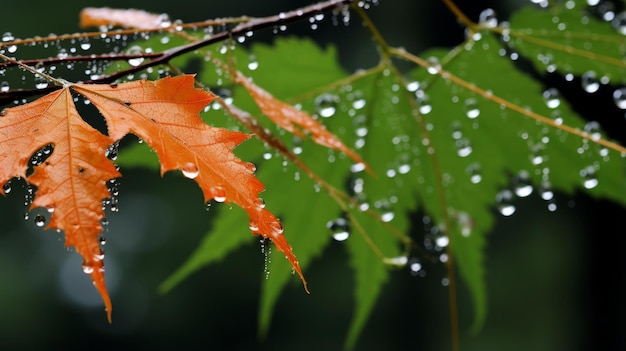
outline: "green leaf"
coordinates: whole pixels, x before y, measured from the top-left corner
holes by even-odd
[[[612,83],[622,84],[626,83],[626,62],[622,59],[626,53],[626,37],[621,33],[609,22],[601,21],[591,14],[587,6],[579,3],[572,10],[562,6],[555,6],[549,9],[540,9],[533,7],[526,7],[516,12],[511,18],[509,35],[505,33],[504,38],[509,38],[508,43],[512,48],[528,58],[540,71],[549,72],[559,71],[561,74],[592,75],[592,79],[598,81],[603,77]]]

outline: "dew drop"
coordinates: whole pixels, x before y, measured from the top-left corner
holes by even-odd
[[[224,187],[220,186],[214,186],[212,187],[211,188],[211,192],[214,200],[221,203],[226,201],[226,191]],[[192,179],[196,177],[190,177],[186,175],[188,178],[192,178]],[[196,171],[196,175],[197,177],[197,173]]]
[[[381,215],[381,220],[386,223],[390,222],[394,219],[395,215],[394,212],[390,211],[387,211]]]
[[[600,83],[595,72],[593,71],[588,71],[584,73],[583,73],[581,77],[581,84],[584,90],[588,93],[594,93],[598,91],[600,87]]]
[[[494,10],[490,8],[488,8],[484,10],[479,14],[479,24],[485,27],[490,28],[494,28],[498,25],[498,21]]]
[[[549,88],[543,92],[543,97],[548,108],[554,109],[558,107],[560,104],[560,99],[558,90],[554,88]]]
[[[438,237],[435,240],[436,245],[441,248],[443,248],[447,247],[449,243],[449,239],[447,236],[443,235]]]
[[[4,81],[0,83],[0,92],[8,92],[10,90],[10,86],[8,82],[6,81]]]
[[[438,58],[432,56],[427,59],[427,60],[430,65],[430,66],[427,67],[428,74],[429,73],[433,75],[438,73],[441,68],[441,64],[439,62]]]
[[[257,198],[255,201],[255,206],[256,204],[257,208],[261,209],[265,208],[266,205],[264,199],[262,198]]]
[[[3,186],[4,195],[5,194],[9,194],[11,192],[12,188],[11,184],[11,180],[8,180]]]
[[[466,168],[466,172],[470,177],[470,182],[473,184],[477,184],[481,182],[482,178],[481,169],[480,164],[476,163],[472,163]]]
[[[331,232],[334,240],[339,241],[344,241],[348,239],[350,235],[350,232],[348,222],[345,218],[340,217],[334,220],[328,221],[326,225],[327,229]]]
[[[477,100],[474,98],[467,98],[465,102],[466,116],[471,119],[473,119],[479,116],[480,114],[480,109],[479,109]]]
[[[622,87],[617,89],[613,92],[613,98],[615,103],[618,108],[622,109],[626,109],[626,87]]]
[[[411,276],[423,275],[422,265],[420,261],[416,258],[412,258],[408,260],[408,265],[410,272]]]
[[[579,173],[580,175],[583,179],[583,186],[587,189],[591,189],[595,188],[598,184],[598,180],[596,176],[596,169],[592,166],[588,166],[580,171]]]
[[[385,260],[386,263],[392,265],[401,267],[405,266],[408,262],[408,257],[403,255],[402,256],[398,256],[389,258]]]
[[[514,190],[515,194],[519,197],[527,197],[533,192],[533,188],[530,181],[530,176],[528,172],[522,171],[513,179],[514,185]]]
[[[316,98],[314,102],[317,113],[322,117],[327,118],[332,117],[336,113],[339,102],[340,101],[338,96],[331,94],[327,93],[320,95]]]
[[[182,172],[184,176],[190,179],[195,179],[199,174],[199,170],[196,164],[191,162],[187,162],[182,168]]]
[[[83,272],[86,274],[90,274],[94,272],[94,267],[86,264],[83,264],[82,267]]]
[[[43,215],[39,214],[34,217],[34,221],[37,227],[42,227],[45,225],[46,219]]]
[[[513,192],[507,189],[500,191],[496,196],[496,201],[498,209],[501,214],[505,216],[510,216],[514,213],[516,209],[512,202],[514,198]]]
[[[258,232],[259,228],[258,224],[254,220],[250,220],[249,223],[249,229],[254,233]]]

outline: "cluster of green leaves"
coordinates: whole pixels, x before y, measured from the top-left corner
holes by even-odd
[[[351,74],[340,67],[334,47],[321,48],[308,39],[277,37],[271,45],[256,43],[247,46],[224,43],[175,58],[170,65],[186,68],[192,61],[202,63],[196,80],[225,97],[226,101],[252,114],[298,158],[329,185],[346,193],[352,202],[319,184],[281,153],[253,138],[235,150],[241,158],[257,163],[257,175],[269,189],[262,194],[269,208],[281,216],[287,236],[304,270],[319,257],[333,240],[330,229],[338,218],[346,221],[350,235],[345,244],[355,276],[355,310],[346,345],[353,347],[393,267],[406,264],[411,257],[427,261],[447,252],[452,275],[455,267],[473,296],[476,328],[484,322],[487,306],[483,250],[499,207],[511,211],[515,198],[526,196],[533,188],[550,204],[553,192],[571,192],[578,190],[626,204],[626,149],[605,139],[597,123],[581,119],[565,100],[518,65],[521,60],[530,61],[540,75],[555,72],[576,77],[589,76],[618,89],[626,85],[625,41],[622,29],[591,15],[588,2],[579,0],[542,8],[530,4],[499,25],[489,18],[479,24],[468,24],[467,39],[454,48],[433,49],[418,56],[387,46],[379,36],[381,64]],[[290,135],[267,122],[245,89],[232,82],[225,66],[216,65],[216,59],[237,69],[278,98],[312,113],[364,159],[374,172],[369,173],[342,154]],[[166,292],[200,269],[219,260],[237,248],[252,241],[244,212],[234,209],[216,219],[209,233],[188,260],[161,285]],[[269,328],[272,311],[286,285],[293,280],[290,264],[280,257],[271,258],[270,279],[263,280],[259,324],[263,333]],[[216,103],[203,115],[209,124],[245,130]],[[147,149],[140,145],[122,151],[117,162],[125,168],[145,164]],[[433,224],[422,243],[410,229],[417,210],[427,214]],[[167,42],[158,37],[137,44],[157,52],[187,42],[181,37],[168,34]],[[400,71],[394,64],[396,57],[416,64],[409,72]],[[437,246],[443,236],[450,244]],[[310,282],[313,293],[318,282]]]

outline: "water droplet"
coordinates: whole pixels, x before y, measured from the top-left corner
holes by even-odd
[[[344,218],[341,217],[334,220],[328,221],[326,225],[327,229],[331,232],[331,234],[336,241],[344,241],[348,239],[350,235],[350,231],[348,221]]]
[[[476,184],[480,183],[482,179],[481,170],[480,164],[476,163],[472,163],[466,168],[466,172],[470,177],[470,179],[471,183]]]
[[[10,86],[8,82],[6,81],[4,81],[0,83],[0,92],[8,92],[10,90]]]
[[[216,202],[225,202],[226,200],[226,191],[224,187],[220,186],[213,186],[212,188],[211,186],[211,191],[213,198]],[[190,177],[186,175],[188,178],[192,178],[192,179],[196,177]],[[196,171],[196,175],[197,177],[197,173]]]
[[[34,217],[34,221],[36,225],[36,226],[41,227],[45,226],[46,218],[42,215],[39,214]]]
[[[258,224],[254,220],[250,220],[249,223],[249,229],[254,233],[258,232],[259,228]]]
[[[471,119],[473,119],[479,116],[480,114],[480,109],[479,109],[477,100],[474,98],[467,98],[465,102],[466,116]]]
[[[3,42],[7,42],[15,40],[15,39],[14,35],[10,32],[6,32],[2,34],[1,41]]]
[[[583,179],[583,186],[587,189],[591,189],[595,188],[598,184],[598,180],[596,176],[596,171],[595,167],[591,166],[588,166],[580,171],[579,173],[580,175]]]
[[[264,199],[262,198],[257,198],[255,201],[255,206],[256,204],[257,208],[261,209],[265,208],[266,205]]]
[[[626,11],[622,11],[616,15],[615,16],[611,22],[611,24],[618,32],[619,33],[623,35],[626,35]]]
[[[408,265],[409,269],[412,276],[423,275],[422,265],[418,258],[412,258],[408,260]]]
[[[195,179],[199,174],[199,170],[195,163],[189,162],[188,162],[182,167],[182,172],[184,176],[190,179]]]
[[[471,154],[473,150],[470,141],[466,138],[461,138],[457,140],[456,139],[455,144],[457,148],[457,152],[458,156],[462,157],[466,157],[470,155]]]
[[[5,194],[9,194],[11,192],[12,188],[11,184],[11,180],[8,180],[3,186],[4,195]]]
[[[500,191],[496,196],[496,201],[498,209],[502,215],[506,216],[510,216],[514,213],[516,209],[512,202],[514,198],[514,195],[512,191],[507,189]]]
[[[622,109],[626,109],[626,87],[622,87],[617,89],[613,92],[613,98],[615,103],[618,108]]]
[[[94,267],[86,264],[83,264],[82,267],[83,272],[86,274],[90,274],[94,272]]]
[[[127,54],[132,55],[139,55],[143,53],[143,49],[140,46],[134,45],[127,50]],[[128,63],[132,66],[135,67],[140,65],[143,63],[144,59],[143,57],[136,57],[138,58],[134,58],[128,59]]]
[[[554,88],[549,88],[543,92],[543,96],[545,101],[548,108],[554,109],[558,107],[560,104],[560,99],[558,90]]]
[[[584,90],[588,93],[594,93],[598,91],[600,87],[600,83],[595,72],[593,71],[588,71],[584,73],[583,73],[581,77],[581,84]]]
[[[449,243],[449,239],[447,236],[443,235],[438,237],[435,240],[436,245],[441,248],[443,248],[447,247]]]
[[[327,93],[320,95],[316,98],[314,102],[317,113],[322,117],[327,118],[331,117],[335,114],[340,100],[338,96],[331,94]]]
[[[530,181],[530,174],[526,171],[522,171],[513,179],[514,185],[514,190],[515,194],[519,197],[527,197],[533,192],[533,188]]]
[[[427,60],[430,65],[427,68],[428,73],[433,74],[433,75],[438,73],[441,68],[441,64],[439,62],[438,58],[432,56],[427,59]]]
[[[388,258],[385,261],[385,263],[392,265],[401,267],[405,266],[408,262],[408,257],[403,255],[401,256],[400,256]]]
[[[102,235],[99,239],[99,240],[100,245],[104,245],[102,246],[106,245],[106,238],[103,236]]]
[[[498,22],[495,11],[490,8],[488,8],[484,10],[479,14],[479,24],[483,26],[488,28],[492,28],[497,27],[498,23]]]
[[[585,124],[584,128],[584,132],[589,135],[592,139],[598,141],[601,137],[600,129],[600,124],[596,121],[590,121]]]
[[[279,220],[278,220],[275,222],[270,223],[271,231],[272,236],[276,237],[284,233],[284,224]]]
[[[381,216],[381,220],[386,223],[390,222],[394,219],[395,215],[394,212],[390,211],[386,211],[388,212],[384,212]]]

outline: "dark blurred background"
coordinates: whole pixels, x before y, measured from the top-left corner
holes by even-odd
[[[263,271],[263,259],[256,238],[220,263],[199,271],[165,296],[157,293],[157,286],[185,260],[209,228],[212,217],[228,209],[217,206],[206,212],[196,185],[172,173],[162,178],[154,171],[125,169],[121,182],[120,212],[111,214],[107,235],[107,281],[114,305],[114,324],[108,325],[100,297],[80,269],[81,258],[63,248],[64,238],[52,231],[41,231],[31,219],[24,221],[24,189],[14,180],[11,195],[0,199],[0,350],[81,348],[98,349],[123,349],[341,350],[353,309],[352,275],[343,246],[337,241],[305,272],[309,281],[315,282],[315,293],[307,297],[296,283],[287,287],[275,312],[272,326],[265,340],[257,339],[257,310]],[[460,284],[459,299],[463,350],[591,350],[603,345],[606,350],[624,350],[624,301],[625,263],[623,251],[625,210],[619,206],[578,194],[556,194],[558,211],[550,212],[536,194],[516,203],[518,210],[512,217],[499,217],[488,239],[487,262],[488,316],[483,330],[476,336],[469,332],[473,311],[465,287]],[[355,350],[450,350],[447,292],[435,270],[421,278],[412,277],[406,269],[392,273]],[[230,16],[265,16],[307,5],[310,1],[144,1],[132,0],[65,2],[35,0],[4,2],[0,9],[0,33],[9,32],[20,38],[77,32],[79,10],[89,5],[144,9],[188,22]],[[463,40],[463,30],[440,1],[382,0],[368,11],[390,44],[418,53],[434,46],[452,46]],[[323,44],[333,43],[338,46],[342,64],[350,71],[377,63],[377,55],[368,38],[352,38],[360,24],[356,19],[346,28],[323,24],[315,31],[287,30],[283,35],[307,35]],[[555,75],[546,77],[546,83],[560,88],[567,100],[585,102],[575,106],[586,118],[600,120],[624,146],[624,113],[606,104],[610,99],[610,89],[603,89],[592,97],[579,95],[583,91]],[[491,6],[502,20],[518,7],[530,5],[530,1],[476,1],[460,7],[475,21],[482,10]],[[260,34],[255,40],[271,40],[271,35]]]

